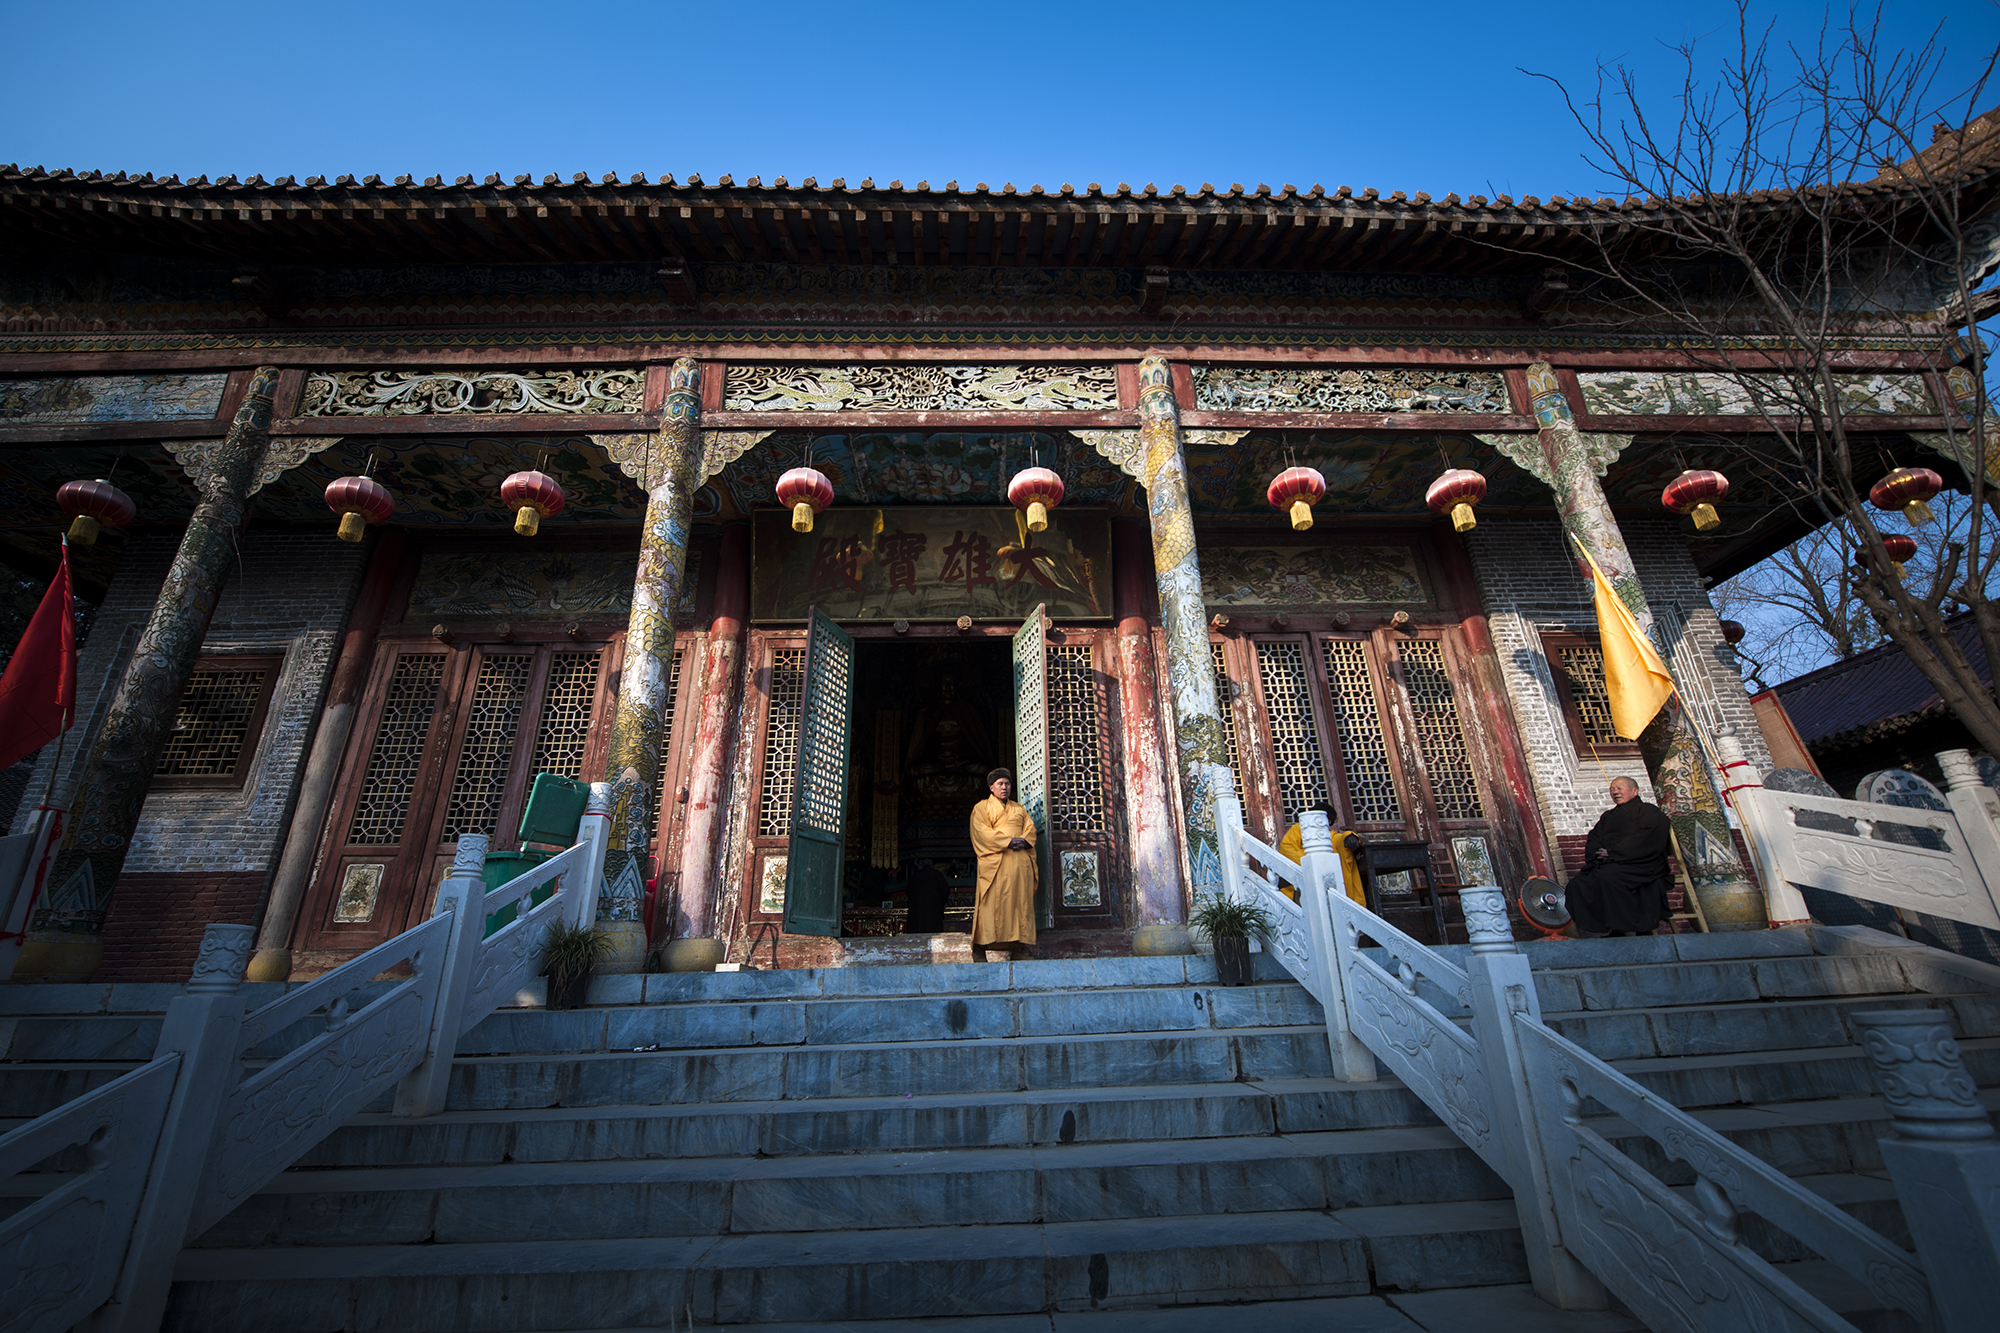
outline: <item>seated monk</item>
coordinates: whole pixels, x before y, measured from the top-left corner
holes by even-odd
[[[1342,859],[1345,892],[1352,901],[1365,906],[1365,895],[1354,851],[1349,843],[1350,833],[1333,826],[1336,818],[1331,802],[1323,799],[1308,806],[1305,810],[1324,812],[1328,818],[1332,846]],[[1302,864],[1304,854],[1302,824],[1294,822],[1281,839],[1276,849],[1292,861]],[[1298,891],[1288,882],[1280,881],[1280,890],[1295,902],[1299,900]]]
[[[1034,908],[1037,879],[1034,823],[1021,804],[1011,799],[1011,774],[1004,768],[987,773],[990,796],[974,806],[970,821],[970,834],[978,863],[972,937],[973,950],[989,961],[1004,961],[1036,939]]]
[[[1569,880],[1565,903],[1579,931],[1595,935],[1651,934],[1665,916],[1671,879],[1667,859],[1672,837],[1669,819],[1660,809],[1641,800],[1638,784],[1630,777],[1612,779],[1609,790],[1614,806],[1597,821],[1586,841],[1586,866]]]

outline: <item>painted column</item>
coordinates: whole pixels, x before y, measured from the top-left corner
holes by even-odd
[[[1180,921],[1181,894],[1177,847],[1172,826],[1161,732],[1147,568],[1151,563],[1144,529],[1134,520],[1117,520],[1113,526],[1113,575],[1119,669],[1123,799],[1134,886],[1135,927]]]
[[[1195,897],[1223,892],[1217,826],[1218,800],[1231,791],[1226,741],[1218,707],[1177,410],[1166,359],[1150,355],[1139,364],[1141,479],[1146,489],[1155,570],[1168,660],[1191,887]],[[1185,904],[1174,900],[1168,921],[1184,921]]]
[[[390,590],[399,571],[405,538],[401,529],[391,528],[380,531],[363,584],[354,603],[290,818],[278,867],[272,882],[246,979],[253,982],[280,982],[288,979],[292,960],[290,938],[318,853],[326,814],[367,675]]]
[[[199,654],[223,583],[237,560],[237,539],[247,517],[248,497],[269,445],[272,395],[281,372],[275,367],[257,368],[223,441],[177,451],[200,496],[151,614],[139,638],[79,777],[62,846],[52,861],[46,902],[36,910],[14,977],[50,981],[86,981],[102,959],[102,925],[187,678]]]
[[[1711,930],[1762,929],[1767,923],[1764,896],[1750,883],[1736,850],[1716,785],[1685,710],[1677,698],[1668,702],[1638,740],[1662,808],[1669,815]],[[1580,433],[1556,375],[1547,363],[1536,363],[1527,369],[1530,394],[1564,530],[1586,549],[1644,630],[1651,632],[1653,617],[1593,463],[1593,454],[1606,448],[1605,440]]]
[[[750,548],[748,524],[736,523],[723,529],[715,581],[714,614],[709,636],[704,678],[689,769],[688,808],[681,851],[678,902],[671,926],[674,937],[665,950],[668,970],[711,970],[722,957],[722,942],[710,936],[715,926],[715,900],[728,813],[730,763],[741,689],[743,640],[749,609]]]
[[[613,811],[597,920],[612,937],[612,950],[599,969],[611,974],[643,971],[647,945],[643,921],[643,889],[652,834],[657,822],[650,806],[665,737],[674,642],[673,619],[682,589],[694,491],[700,486],[700,370],[693,358],[679,358],[671,366],[660,428],[645,450],[643,476],[648,496],[605,776],[612,786]]]

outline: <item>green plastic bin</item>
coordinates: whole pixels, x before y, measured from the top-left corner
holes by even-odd
[[[558,853],[531,848],[522,850],[490,853],[483,864],[484,885],[489,893]],[[490,936],[516,919],[519,914],[518,900],[485,917],[484,935]],[[529,900],[531,909],[553,895],[554,885],[532,890]]]

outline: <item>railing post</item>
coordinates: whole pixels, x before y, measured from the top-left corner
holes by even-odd
[[[1996,908],[2000,912],[2000,795],[1981,780],[1975,762],[1967,749],[1939,751],[1937,757],[1947,784],[1946,799],[1959,825],[1964,849],[1973,861]]]
[[[1515,1016],[1540,1022],[1539,1002],[1528,961],[1513,940],[1504,891],[1491,885],[1462,887],[1459,899],[1473,949],[1467,967],[1478,1055],[1489,1089],[1497,1140],[1503,1144],[1534,1290],[1545,1301],[1561,1309],[1604,1309],[1609,1304],[1605,1288],[1562,1244],[1549,1174]],[[1544,1096],[1558,1096],[1555,1089],[1544,1089]]]
[[[1353,1030],[1348,1009],[1341,942],[1328,887],[1330,883],[1346,902],[1343,863],[1332,848],[1328,819],[1324,812],[1308,810],[1300,815],[1304,857],[1300,901],[1306,913],[1312,953],[1312,964],[1320,980],[1334,1076],[1344,1082],[1374,1082],[1377,1077],[1376,1060]]]
[[[1764,889],[1767,921],[1772,928],[1810,924],[1810,913],[1799,890],[1785,879],[1773,845],[1762,800],[1763,785],[1738,738],[1725,732],[1714,737],[1719,769],[1725,788],[1724,797],[1735,811]]]
[[[483,900],[485,892],[482,867],[490,844],[487,835],[462,835],[458,842],[453,864],[440,889],[434,914],[455,913],[452,927],[448,931],[432,1006],[430,1030],[423,1062],[402,1079],[396,1091],[392,1113],[404,1117],[426,1117],[444,1109],[458,1036],[463,1023],[466,1000],[484,932]]]
[[[612,807],[611,784],[607,782],[591,783],[585,812],[580,823],[578,840],[591,846],[587,861],[580,875],[581,883],[572,908],[564,917],[570,925],[589,925],[595,922],[609,840]]]
[[[210,924],[184,992],[169,1003],[155,1055],[179,1052],[183,1059],[151,1164],[131,1240],[112,1299],[76,1327],[86,1333],[157,1333],[163,1317],[176,1259],[187,1241],[193,1206],[208,1167],[220,1115],[241,1080],[239,1041],[245,1006],[238,990],[256,933],[252,925]]]
[[[1972,1333],[1993,1328],[1995,1292],[2000,1292],[2000,1140],[1964,1065],[1946,1013],[1932,1008],[1851,1013],[1875,1082],[1886,1103],[1896,1135],[1878,1140],[1930,1286],[1937,1328],[1944,1333]]]

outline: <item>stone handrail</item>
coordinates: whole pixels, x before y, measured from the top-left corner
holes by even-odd
[[[1989,1292],[2000,1268],[1993,1244],[1966,1243],[1967,1221],[1918,1237],[1923,1262],[1545,1026],[1527,959],[1515,944],[1502,890],[1468,885],[1460,893],[1472,950],[1464,969],[1349,899],[1323,813],[1303,815],[1304,863],[1294,863],[1243,832],[1240,804],[1225,799],[1221,811],[1225,893],[1271,908],[1272,876],[1300,886],[1299,918],[1329,924],[1325,934],[1295,929],[1276,953],[1324,1004],[1339,1077],[1343,1038],[1388,1067],[1511,1186],[1537,1294],[1562,1309],[1604,1308],[1611,1292],[1650,1327],[1665,1329],[1793,1329],[1851,1333],[1856,1329],[1744,1244],[1737,1219],[1752,1213],[1863,1283],[1880,1303],[1948,1333],[1987,1327]],[[2000,1178],[2000,1148],[1956,1056],[1943,1015],[1932,1013],[1930,1042],[1902,1041],[1940,1070],[1921,1086],[1948,1086],[1955,1103],[1925,1093],[1943,1112],[1910,1112],[1897,1128],[1937,1113],[1952,1125],[1932,1143],[1892,1145],[1912,1152],[1929,1148],[1923,1174],[1890,1161],[1908,1215],[1935,1210],[1944,1198],[2000,1240],[2000,1209],[1981,1179]],[[1612,1141],[1643,1134],[1663,1158],[1686,1164],[1696,1178],[1690,1197],[1666,1185]],[[1919,1080],[1888,1068],[1871,1045],[1879,1085],[1904,1090]],[[1448,1013],[1428,997],[1461,1005],[1470,1022]]]
[[[482,881],[488,838],[463,837],[430,919],[248,1015],[239,986],[255,932],[247,925],[210,925],[187,987],[168,1007],[154,1059],[136,1070],[0,1137],[0,1180],[27,1172],[57,1152],[82,1145],[86,1169],[0,1224],[0,1251],[15,1263],[7,1326],[33,1333],[157,1333],[177,1256],[183,1247],[363,1108],[394,1087],[396,1115],[425,1116],[443,1110],[457,1039],[535,976],[544,935],[555,924],[593,921],[608,841],[609,786],[594,783],[576,845],[489,892]],[[325,1027],[262,1068],[245,1069],[257,1047],[322,1014]],[[485,938],[486,916],[552,883],[552,896]],[[351,1013],[349,998],[370,979],[407,963],[407,974]]]
[[[1764,865],[1791,887],[1831,891],[1900,909],[1917,911],[2000,931],[2000,795],[1980,782],[1967,751],[1938,754],[1950,787],[1945,798],[1951,809],[1939,811],[1786,792],[1753,785],[1737,789],[1732,796],[1746,835]],[[1938,848],[1878,836],[1882,826],[1927,833]]]

